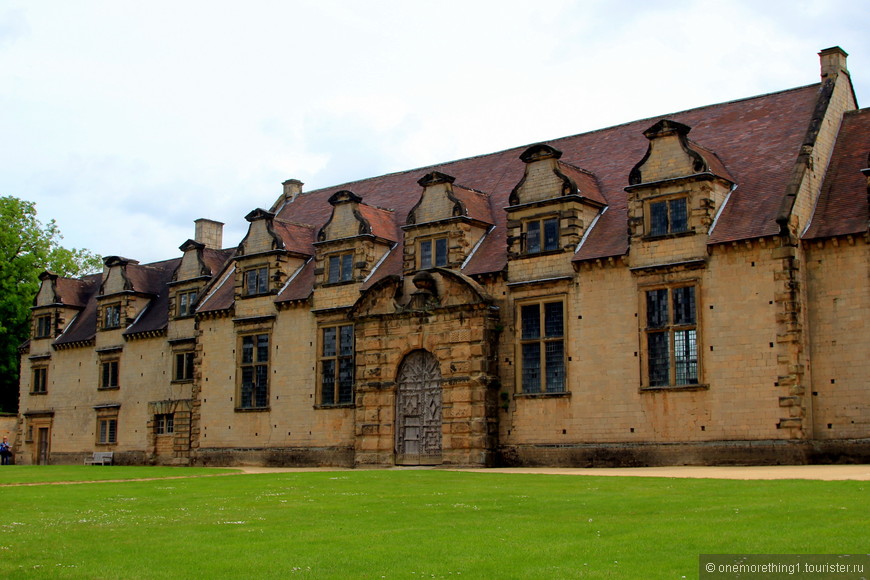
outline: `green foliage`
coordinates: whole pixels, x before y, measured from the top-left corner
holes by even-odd
[[[866,502],[868,481],[748,481],[453,472],[438,470],[324,471],[81,484],[3,487],[6,502],[0,509],[0,576],[20,578],[438,578],[697,578],[699,554],[723,553],[865,553],[868,528]],[[126,468],[79,468],[84,473],[125,473]],[[0,468],[0,478],[13,471],[20,467]]]
[[[59,244],[62,237],[54,219],[43,225],[37,218],[35,204],[10,196],[0,197],[0,411],[15,412],[17,404],[17,391],[19,367],[17,349],[29,336],[29,316],[34,297],[39,287],[39,274],[47,269],[62,276],[78,276],[101,270],[102,264],[101,257],[83,249],[66,249]]]

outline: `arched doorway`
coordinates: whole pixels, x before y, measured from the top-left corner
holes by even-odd
[[[440,464],[442,460],[442,407],[441,374],[437,358],[431,353],[424,350],[418,350],[407,355],[399,367],[396,403],[396,465],[431,465]]]

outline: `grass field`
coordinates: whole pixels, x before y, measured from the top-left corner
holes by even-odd
[[[0,486],[0,576],[7,578],[487,578],[697,578],[699,553],[865,553],[870,532],[867,482],[777,481],[739,481],[450,472],[437,470],[350,471],[201,476],[205,470],[114,467],[44,467],[14,466],[0,469],[0,485],[33,480],[41,484]],[[109,476],[130,481],[64,485],[43,484],[46,480],[77,481]],[[173,478],[136,481],[153,477]]]

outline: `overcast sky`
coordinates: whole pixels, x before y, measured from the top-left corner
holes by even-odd
[[[818,50],[838,45],[850,54],[848,63],[860,105],[870,103],[870,0],[632,1],[608,0],[316,1],[0,0],[0,194],[36,201],[40,220],[57,219],[65,245],[149,262],[178,256],[178,246],[193,235],[193,220],[205,217],[225,222],[224,246],[236,246],[246,230],[245,215],[254,208],[272,206],[286,178],[300,179],[308,190],[580,133],[630,121],[819,82]]]

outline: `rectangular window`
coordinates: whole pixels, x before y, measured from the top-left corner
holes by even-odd
[[[35,338],[48,338],[52,336],[52,314],[42,315],[36,318],[36,331]]]
[[[255,334],[242,337],[240,370],[241,380],[239,403],[239,408],[245,409],[264,408],[268,406],[269,343],[270,339],[269,334]]]
[[[113,444],[117,443],[117,417],[107,418],[109,417],[101,418],[98,419],[98,444]]]
[[[155,435],[166,435],[174,433],[174,414],[157,414],[155,417]]]
[[[559,219],[555,217],[550,218],[540,219],[526,222],[526,253],[531,254],[557,250],[559,249]]]
[[[103,326],[105,329],[118,328],[121,324],[121,320],[120,316],[121,308],[120,304],[114,304],[110,305],[107,305],[104,310],[104,322]]]
[[[524,304],[520,306],[520,320],[521,330],[520,337],[521,385],[523,393],[558,393],[565,392],[564,315],[564,305],[561,300],[540,303]]]
[[[647,386],[654,387],[697,385],[699,381],[698,362],[696,286],[680,286],[649,290],[645,292],[646,320],[645,330],[647,353]]]
[[[33,369],[31,391],[32,394],[43,394],[47,392],[47,367],[35,367]]]
[[[420,269],[427,269],[435,267],[445,267],[448,263],[448,239],[445,235],[441,237],[431,238],[420,241],[419,245],[420,259]]]
[[[195,354],[192,350],[187,352],[175,353],[175,360],[173,376],[173,381],[192,381],[194,377],[194,364]]]
[[[352,325],[322,327],[322,341],[320,362],[321,376],[320,403],[324,405],[349,404],[353,403],[354,365],[354,338]]]
[[[244,275],[245,291],[246,295],[250,296],[264,294],[268,293],[268,267],[260,267],[245,271]]]
[[[353,252],[330,255],[328,261],[327,283],[333,283],[351,281],[353,273]]]
[[[108,360],[101,363],[101,377],[100,388],[105,389],[110,389],[119,388],[119,360]]]
[[[182,317],[189,316],[195,313],[193,308],[197,298],[197,291],[180,292],[177,296],[178,301],[177,316]]]
[[[688,231],[687,198],[682,197],[665,201],[653,202],[649,203],[650,213],[649,236],[658,236]]]

